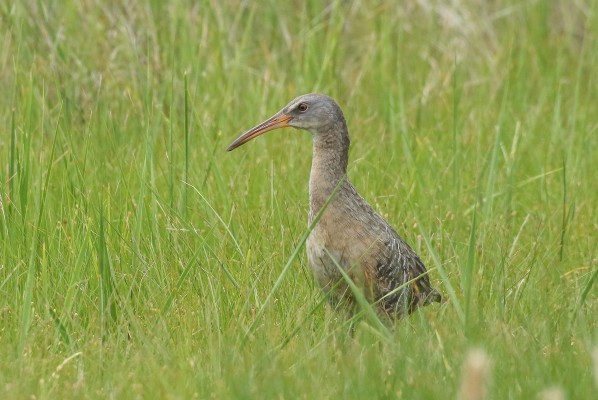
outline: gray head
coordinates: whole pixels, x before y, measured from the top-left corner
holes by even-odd
[[[322,94],[312,93],[300,96],[291,101],[281,110],[273,116],[240,136],[226,150],[231,151],[252,139],[268,131],[285,127],[293,127],[308,130],[313,134],[316,139],[322,136],[336,131],[335,127],[341,127],[346,131],[346,126],[344,117],[342,111],[335,101],[330,97]]]

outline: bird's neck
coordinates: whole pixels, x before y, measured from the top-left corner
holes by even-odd
[[[309,190],[310,200],[309,221],[312,221],[334,191],[339,182],[343,180],[342,186],[346,178],[350,142],[346,122],[343,120],[317,132],[313,132],[313,154]]]

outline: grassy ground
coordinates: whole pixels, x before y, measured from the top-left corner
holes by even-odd
[[[397,6],[392,2],[269,2],[165,2],[37,1],[1,2],[0,13],[0,398],[381,398],[430,399],[453,398],[459,393],[463,362],[471,349],[481,348],[491,359],[488,374],[488,399],[531,399],[547,388],[557,386],[568,399],[598,398],[598,376],[591,357],[598,347],[598,79],[598,4],[594,1],[419,1]],[[237,135],[279,109],[294,96],[311,91],[328,92],[343,106],[352,136],[350,177],[363,196],[411,243],[432,270],[431,279],[449,301],[420,311],[388,332],[361,320],[351,338],[346,321],[325,307],[310,274],[302,248],[292,257],[305,231],[311,145],[309,133],[291,130],[268,134],[229,155],[223,150]]]

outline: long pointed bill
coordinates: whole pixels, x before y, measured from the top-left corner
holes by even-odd
[[[289,126],[288,122],[293,118],[289,116],[280,112],[270,118],[244,133],[239,137],[232,143],[231,143],[227,149],[227,151],[231,151],[256,137],[264,133],[272,130]]]

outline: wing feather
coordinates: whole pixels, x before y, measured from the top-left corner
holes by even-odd
[[[431,287],[425,266],[418,256],[409,245],[405,243],[389,225],[387,231],[387,238],[381,244],[382,248],[375,271],[377,276],[377,291],[381,307],[385,313],[403,315],[411,313],[420,306],[426,305],[432,302],[440,302],[441,298],[440,294]],[[404,284],[415,279],[417,280],[406,285]]]

